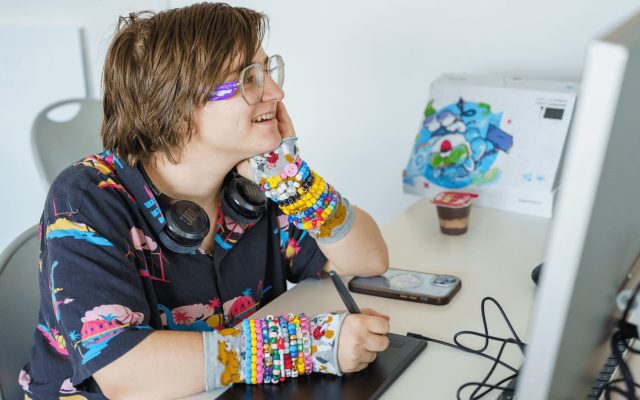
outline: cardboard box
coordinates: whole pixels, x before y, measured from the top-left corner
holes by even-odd
[[[576,99],[577,82],[544,81],[515,78],[444,74],[431,84],[430,98],[424,113],[423,125],[416,138],[403,178],[404,192],[432,198],[441,191],[456,190],[477,193],[476,205],[546,217],[551,217],[561,159]]]

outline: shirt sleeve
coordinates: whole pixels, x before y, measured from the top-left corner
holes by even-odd
[[[44,335],[49,334],[56,339],[51,344],[57,352],[68,358],[73,369],[72,384],[79,384],[95,372],[123,355],[148,336],[153,331],[149,325],[150,311],[145,297],[143,284],[133,262],[128,259],[125,250],[92,226],[88,221],[97,219],[84,216],[81,211],[73,209],[69,212],[52,212],[42,227],[41,289],[44,320],[38,328]],[[104,222],[95,221],[102,224],[108,229]]]
[[[288,223],[286,216],[276,206],[276,212],[278,220],[280,239],[280,247],[284,259],[287,279],[291,282],[296,283],[311,277],[318,278],[326,263],[327,259],[320,249],[315,239],[309,235],[307,231],[298,229],[292,224]]]

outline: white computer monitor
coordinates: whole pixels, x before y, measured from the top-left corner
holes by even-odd
[[[516,389],[517,399],[584,399],[608,354],[608,341],[614,326],[616,296],[640,252],[640,13],[606,36],[589,44],[587,50],[577,104],[568,141],[558,197],[546,244],[544,267],[533,310],[525,361]]]

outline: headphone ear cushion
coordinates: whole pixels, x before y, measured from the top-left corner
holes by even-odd
[[[207,214],[200,206],[195,203],[185,200],[175,200],[159,191],[155,186],[147,174],[142,164],[138,162],[137,167],[143,178],[151,190],[156,201],[165,218],[162,229],[158,234],[161,243],[172,252],[184,254],[189,254],[197,251],[210,230],[210,222]]]
[[[254,224],[259,220],[261,216],[257,217],[247,217],[241,213],[237,212],[229,203],[228,201],[223,201],[221,205],[222,206],[222,210],[225,216],[228,216],[235,221],[243,225]]]
[[[163,230],[159,233],[159,237],[160,241],[166,248],[175,253],[182,254],[191,254],[197,251],[201,244],[201,242],[196,245],[189,246],[180,244],[179,242],[173,239]]]
[[[166,225],[161,233],[160,238],[163,244],[174,252],[183,253],[190,253],[198,249],[204,239],[208,234],[210,230],[210,221],[205,211],[198,204],[184,200],[179,200],[171,203],[164,210],[164,214],[166,221]]]
[[[260,220],[265,213],[267,208],[267,198],[257,184],[246,178],[235,174],[233,177],[229,178],[223,187],[221,204],[223,213],[241,224],[253,224]]]

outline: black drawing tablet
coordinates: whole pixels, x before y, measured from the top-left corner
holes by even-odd
[[[287,399],[323,400],[332,399],[378,399],[427,346],[427,341],[415,338],[389,333],[390,344],[387,350],[378,354],[376,360],[365,369],[356,373],[346,374],[340,377],[333,375],[313,374],[291,379],[278,384],[265,384],[255,385],[235,384],[217,398],[222,400],[240,399],[244,400]]]

